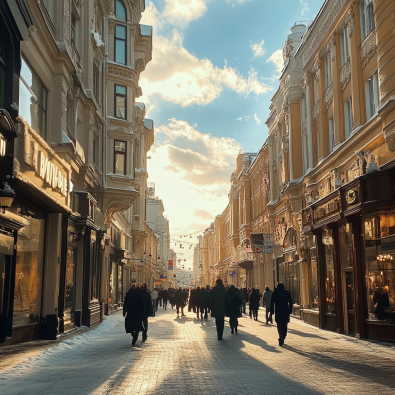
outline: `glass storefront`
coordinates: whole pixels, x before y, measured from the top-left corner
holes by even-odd
[[[353,266],[353,242],[351,230],[351,224],[344,224],[339,229],[340,241],[341,263],[343,269],[352,268]]]
[[[117,292],[117,263],[113,262],[111,264],[110,287],[109,304],[112,306],[116,304],[117,302],[116,296]]]
[[[122,265],[118,265],[118,286],[117,301],[118,303],[122,302],[122,282],[122,272],[123,270]]]
[[[67,253],[66,270],[66,283],[65,302],[64,317],[66,323],[66,321],[70,322],[74,316],[75,304],[75,274],[76,252],[77,250],[73,248],[69,248]]]
[[[324,261],[325,284],[325,296],[326,314],[336,314],[335,297],[335,283],[334,260],[334,249],[333,242],[332,231],[328,229],[323,229],[323,234],[322,238],[324,247],[325,263]]]
[[[389,211],[365,217],[364,224],[365,269],[365,282],[367,300],[368,318],[371,320],[379,320],[389,322],[395,322],[395,211]]]
[[[14,297],[13,327],[39,322],[41,305],[42,276],[43,272],[45,220],[27,216],[28,225],[21,229],[18,234],[18,240],[16,262],[16,267]]]
[[[310,309],[315,310],[319,310],[319,301],[318,282],[317,259],[316,254],[316,250],[315,248],[310,250],[310,266],[309,270],[310,284]]]

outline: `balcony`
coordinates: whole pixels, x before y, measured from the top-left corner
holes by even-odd
[[[327,111],[333,100],[333,86],[331,83],[327,88],[325,92],[324,91],[324,95],[325,107]]]
[[[362,69],[364,69],[369,62],[372,57],[376,54],[377,49],[376,34],[376,30],[374,29],[365,39],[359,47],[361,55],[361,59]]]
[[[343,92],[351,79],[351,69],[350,60],[349,58],[345,64],[344,64],[340,70],[339,75],[340,73],[340,81],[342,90]]]
[[[314,105],[312,109],[312,117],[315,122],[317,121],[319,114],[319,99]]]

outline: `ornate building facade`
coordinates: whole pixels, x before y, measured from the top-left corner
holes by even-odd
[[[145,106],[137,101],[142,93],[139,84],[140,74],[152,57],[152,28],[139,24],[145,5],[144,0],[96,0],[92,1],[66,0],[29,2],[30,8],[26,7],[26,38],[22,28],[23,43],[15,58],[22,59],[19,82],[19,99],[16,117],[12,185],[17,198],[1,217],[13,228],[17,247],[7,269],[8,295],[15,295],[8,309],[7,332],[0,340],[3,345],[40,338],[55,339],[57,334],[81,325],[90,326],[101,322],[103,316],[119,308],[132,281],[146,282],[151,289],[157,276],[157,237],[146,223],[147,153],[154,141],[154,121],[145,118]]]

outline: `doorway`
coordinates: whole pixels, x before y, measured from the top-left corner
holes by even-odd
[[[354,284],[353,271],[345,271],[344,273],[345,295],[346,296],[345,301],[346,307],[345,305],[347,321],[348,329],[348,333],[356,334],[356,320],[355,307]]]

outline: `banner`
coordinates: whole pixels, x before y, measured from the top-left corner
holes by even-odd
[[[173,260],[169,260],[168,263],[168,270],[173,270]]]

